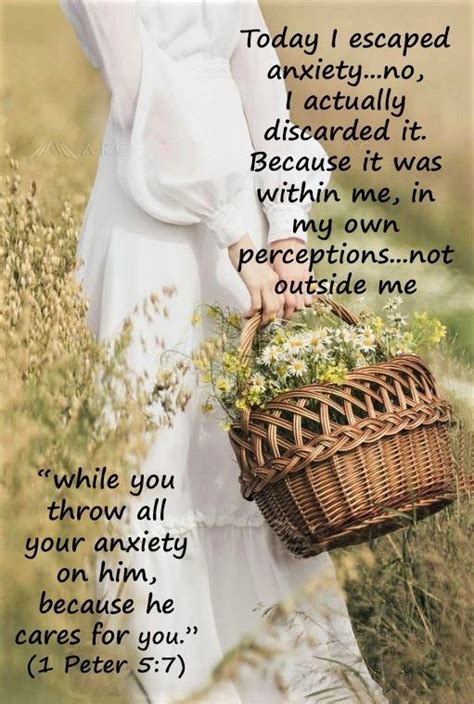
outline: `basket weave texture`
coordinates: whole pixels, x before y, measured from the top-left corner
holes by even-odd
[[[343,385],[312,384],[281,393],[262,408],[251,409],[243,414],[240,422],[232,425],[229,434],[240,468],[240,485],[243,498],[255,500],[264,517],[290,551],[298,557],[309,557],[333,548],[362,542],[397,529],[407,524],[407,516],[420,519],[439,510],[453,501],[459,490],[459,479],[451,449],[450,426],[452,419],[450,405],[440,397],[433,376],[421,358],[404,354],[389,361],[349,371]],[[244,328],[241,341],[241,355],[248,357],[260,320],[256,315]],[[357,318],[345,308],[327,299],[334,313],[350,324],[357,323]]]

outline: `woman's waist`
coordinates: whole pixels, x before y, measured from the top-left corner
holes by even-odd
[[[227,76],[232,79],[232,74],[229,60],[227,58],[218,56],[212,56],[204,54],[197,54],[179,59],[175,59],[176,65],[186,70],[187,73],[192,76],[217,77],[223,77]]]

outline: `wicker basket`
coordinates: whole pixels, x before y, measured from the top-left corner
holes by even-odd
[[[264,517],[292,553],[300,557],[309,557],[333,548],[359,543],[406,526],[411,517],[419,519],[438,511],[453,501],[459,489],[459,479],[451,449],[450,435],[451,413],[449,404],[439,396],[434,378],[424,362],[416,356],[404,355],[376,365],[359,368],[349,372],[343,385],[313,384],[279,394],[264,407],[244,412],[240,422],[232,425],[229,434],[239,464],[241,493],[248,500],[255,500]],[[242,333],[240,350],[243,357],[248,357],[261,319],[259,314],[247,322]],[[349,310],[329,299],[325,299],[336,315],[349,324],[355,324],[358,320]]]

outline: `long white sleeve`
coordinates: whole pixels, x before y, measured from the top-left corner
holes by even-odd
[[[322,146],[315,140],[277,141],[264,139],[265,131],[279,119],[282,126],[293,127],[286,105],[287,101],[287,91],[283,80],[267,79],[268,72],[271,67],[279,64],[278,54],[270,44],[262,48],[256,46],[256,32],[248,48],[248,34],[243,34],[233,53],[231,61],[232,71],[239,88],[255,151],[266,152],[269,160],[272,156],[292,156],[296,160],[299,156],[314,157],[323,157],[327,156]],[[269,222],[268,242],[295,236],[306,242],[307,234],[299,228],[298,233],[293,234],[293,220],[306,222],[312,205],[312,200],[308,196],[301,203],[283,202],[262,201],[262,206]],[[299,187],[304,180],[309,189],[324,188],[329,180],[328,171],[318,171],[307,174],[290,172],[264,170],[254,172],[254,186],[262,192],[282,187],[284,180]],[[257,29],[264,33],[270,34],[257,0],[244,0],[242,4],[241,29]]]
[[[219,247],[229,246],[246,233],[245,221],[235,203],[240,192],[250,184],[248,135],[239,94],[231,77],[228,61],[218,58],[202,61],[174,60],[150,35],[140,18],[135,2],[97,2],[90,0],[60,0],[63,10],[72,23],[86,55],[95,66],[101,70],[111,92],[119,181],[129,196],[147,213],[162,221],[183,225],[205,222]]]

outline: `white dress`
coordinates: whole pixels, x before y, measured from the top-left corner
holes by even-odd
[[[248,50],[241,28],[266,28],[256,0],[245,2],[90,2],[62,0],[62,5],[90,62],[102,71],[113,98],[97,173],[81,232],[79,254],[84,262],[80,276],[90,302],[89,323],[100,340],[111,339],[135,306],[164,286],[176,286],[177,294],[169,301],[169,318],[161,318],[159,332],[142,317],[135,323],[136,335],[129,354],[132,367],[152,373],[157,364],[155,351],[142,349],[138,337],[152,340],[158,332],[168,348],[189,352],[199,344],[204,332],[190,323],[197,303],[217,301],[243,310],[249,307],[248,294],[227,258],[226,247],[248,232],[258,246],[290,235],[293,217],[305,217],[311,204],[282,203],[262,209],[254,189],[278,185],[285,179],[281,173],[250,174],[250,152],[257,150],[325,154],[318,143],[296,142],[271,147],[262,133],[278,116],[287,120],[285,85],[265,79],[266,68],[278,61],[273,48]],[[161,552],[139,554],[136,565],[156,577],[155,596],[175,599],[176,611],[167,615],[135,613],[126,624],[135,639],[141,631],[165,629],[184,633],[187,626],[197,626],[197,635],[188,635],[180,645],[156,646],[142,653],[132,646],[130,658],[135,668],[141,656],[169,657],[181,653],[187,669],[181,678],[163,667],[129,677],[130,701],[163,704],[205,685],[211,669],[227,651],[262,622],[262,610],[290,595],[307,578],[322,580],[307,617],[299,617],[286,637],[290,644],[296,631],[315,636],[312,650],[295,650],[279,665],[289,692],[282,694],[271,678],[259,679],[250,672],[244,680],[225,681],[200,701],[210,704],[273,704],[302,701],[306,693],[326,691],[310,701],[385,701],[362,660],[328,554],[301,561],[288,553],[264,522],[255,504],[240,497],[238,470],[228,439],[213,416],[200,413],[201,393],[197,388],[185,412],[177,415],[173,428],[159,431],[142,472],[175,474],[176,490],[167,493],[167,513],[162,523],[131,520],[130,531],[136,535],[171,532],[188,538],[186,556],[179,560]],[[362,693],[359,698],[345,686],[350,672]],[[137,602],[144,600],[150,585],[134,585]],[[142,496],[137,504],[152,503],[156,490]],[[325,175],[317,175],[316,182],[327,182]]]

